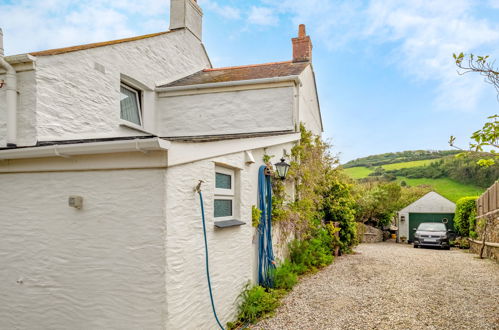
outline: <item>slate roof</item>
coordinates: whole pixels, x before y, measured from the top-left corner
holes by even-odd
[[[160,86],[161,87],[168,87],[185,86],[212,83],[234,81],[251,80],[264,78],[283,77],[297,75],[301,74],[305,68],[309,65],[309,62],[298,62],[287,61],[283,62],[279,62],[251,65],[209,69],[205,69],[188,76],[167,84]]]
[[[165,34],[176,31],[177,30],[171,30],[167,31],[150,34],[144,35],[121,39],[102,42],[87,44],[68,47],[33,52],[27,53],[33,56],[41,56],[56,55],[76,51],[94,48],[111,45],[127,42],[139,40],[153,37]]]

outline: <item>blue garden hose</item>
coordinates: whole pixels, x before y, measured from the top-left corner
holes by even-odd
[[[274,279],[273,274],[275,270],[275,263],[272,244],[272,193],[271,178],[269,175],[265,175],[266,166],[261,166],[259,170],[258,185],[258,196],[259,208],[261,211],[260,222],[258,226],[259,239],[258,262],[258,281],[259,285],[269,288],[274,288]]]
[[[205,219],[204,206],[203,200],[202,193],[200,189],[200,185],[199,183],[197,190],[198,194],[199,193],[201,209],[204,239],[205,251],[205,258],[206,272],[209,291],[210,297],[213,313],[217,323],[222,330],[225,330],[218,318],[214,302],[212,291],[210,275],[209,266],[209,262],[208,247],[206,229]]]

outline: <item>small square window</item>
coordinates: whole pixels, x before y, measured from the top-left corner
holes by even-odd
[[[217,172],[216,175],[216,188],[225,189],[231,189],[232,185],[231,180],[232,180],[232,176],[228,174],[220,173]]]
[[[122,119],[140,126],[142,125],[140,95],[140,91],[126,85],[121,84],[120,89],[120,97],[121,119]]]
[[[233,203],[232,199],[215,199],[214,204],[214,216],[217,217],[229,217],[233,216]]]

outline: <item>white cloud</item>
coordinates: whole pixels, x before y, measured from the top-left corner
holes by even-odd
[[[452,57],[452,53],[461,51],[483,54],[499,54],[499,20],[478,16],[484,12],[490,14],[492,5],[497,7],[499,0],[490,0],[489,7],[483,8],[486,4],[470,0],[437,0],[433,1],[421,0],[402,1],[396,0],[373,0],[367,1],[345,0],[329,1],[311,0],[307,1],[295,0],[264,0],[267,6],[271,6],[283,13],[291,14],[295,23],[305,23],[314,41],[322,43],[332,51],[339,49],[351,48],[354,53],[367,55],[373,47],[385,48],[390,52],[380,59],[380,64],[394,66],[413,80],[422,81],[435,81],[439,84],[435,92],[435,104],[442,109],[462,110],[467,111],[475,109],[480,99],[491,87],[481,81],[479,76],[458,76]]]
[[[248,18],[248,23],[253,24],[267,26],[273,26],[278,25],[279,19],[275,10],[271,8],[267,7],[260,7],[252,6]]]
[[[168,16],[169,2],[162,0],[152,0],[145,2],[126,0],[109,2],[104,0],[46,0],[42,1],[22,0],[9,4],[0,2],[0,26],[4,29],[6,54],[13,54],[85,43],[109,40],[153,32],[164,31],[168,29]],[[140,20],[140,24],[129,24],[133,20]],[[139,26],[139,30],[133,29],[129,26]]]
[[[208,10],[212,11],[225,18],[229,19],[233,19],[233,20],[241,18],[241,13],[239,9],[237,8],[226,5],[224,6],[219,5],[218,3],[210,0],[199,0],[199,4],[203,9],[204,10]]]

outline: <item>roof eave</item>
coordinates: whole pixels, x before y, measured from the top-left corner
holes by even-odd
[[[231,87],[242,86],[247,86],[263,84],[273,84],[287,82],[291,82],[297,85],[301,85],[301,80],[299,75],[289,75],[291,76],[263,78],[246,80],[229,81],[210,83],[180,86],[162,87],[158,87],[154,90],[159,93],[167,93],[181,91],[195,90],[199,90],[217,88]]]

